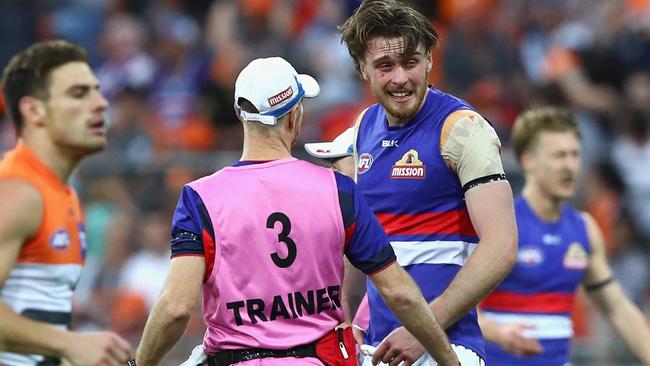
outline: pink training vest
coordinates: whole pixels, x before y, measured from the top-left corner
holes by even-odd
[[[291,158],[258,164],[226,168],[189,184],[200,196],[210,216],[215,232],[215,257],[213,270],[203,287],[203,306],[204,320],[208,327],[204,340],[204,348],[209,355],[220,350],[255,348],[286,349],[315,341],[344,320],[343,311],[340,306],[340,294],[343,272],[344,231],[335,178],[332,171],[301,160]],[[321,365],[316,359],[268,359],[248,361],[247,365],[262,364],[266,365],[294,363]]]

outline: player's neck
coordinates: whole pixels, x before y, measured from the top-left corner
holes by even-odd
[[[539,218],[545,221],[555,221],[559,220],[561,213],[561,208],[564,200],[553,198],[545,194],[538,188],[531,184],[526,184],[522,193],[531,208]]]
[[[66,184],[72,172],[80,161],[81,157],[74,157],[64,148],[55,144],[50,139],[41,139],[37,140],[28,138],[21,138],[19,141],[25,144],[38,158],[41,162],[54,172],[63,183]]]

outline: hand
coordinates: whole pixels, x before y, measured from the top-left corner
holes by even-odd
[[[518,356],[531,356],[536,355],[542,352],[543,348],[538,340],[525,336],[524,331],[528,329],[534,329],[535,325],[524,323],[512,323],[510,324],[499,324],[498,327],[497,343],[507,351]]]
[[[81,333],[69,332],[70,339],[66,343],[64,351],[64,363],[75,366],[100,366],[125,365],[132,356],[133,351],[129,343],[114,333],[108,332],[95,332]]]
[[[403,327],[399,327],[391,332],[380,344],[373,355],[372,360],[373,365],[377,365],[380,361],[388,364],[391,366],[396,366],[403,362],[401,366],[410,366],[424,354],[425,350],[423,346]]]

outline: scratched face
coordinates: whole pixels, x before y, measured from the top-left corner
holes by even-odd
[[[427,90],[428,80],[427,76],[431,66],[430,55],[420,45],[413,54],[404,54],[405,46],[402,37],[387,38],[383,37],[375,37],[369,41],[365,57],[360,64],[360,70],[364,79],[368,81],[371,93],[386,110],[390,125],[401,125],[407,123],[419,110],[423,104]]]

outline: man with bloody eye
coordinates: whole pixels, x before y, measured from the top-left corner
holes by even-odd
[[[463,365],[479,366],[484,364],[484,347],[475,307],[507,274],[515,262],[517,238],[511,188],[505,176],[500,157],[500,142],[492,126],[466,102],[429,86],[427,77],[432,65],[431,51],[439,39],[430,21],[413,9],[395,0],[366,0],[340,28],[343,41],[347,46],[357,70],[378,102],[360,114],[350,135],[350,157],[338,160],[339,170],[348,172],[354,163],[357,183],[386,232],[399,261],[419,285],[435,316],[445,328],[454,349]],[[367,356],[366,363],[437,365],[401,325],[377,294],[376,288],[368,282],[367,293],[370,310],[370,322],[364,342],[377,348],[372,357]],[[346,274],[349,280],[343,291],[343,300],[348,314],[354,315],[361,299],[356,273],[351,267]],[[306,148],[315,156],[328,158],[334,150],[313,145]]]

